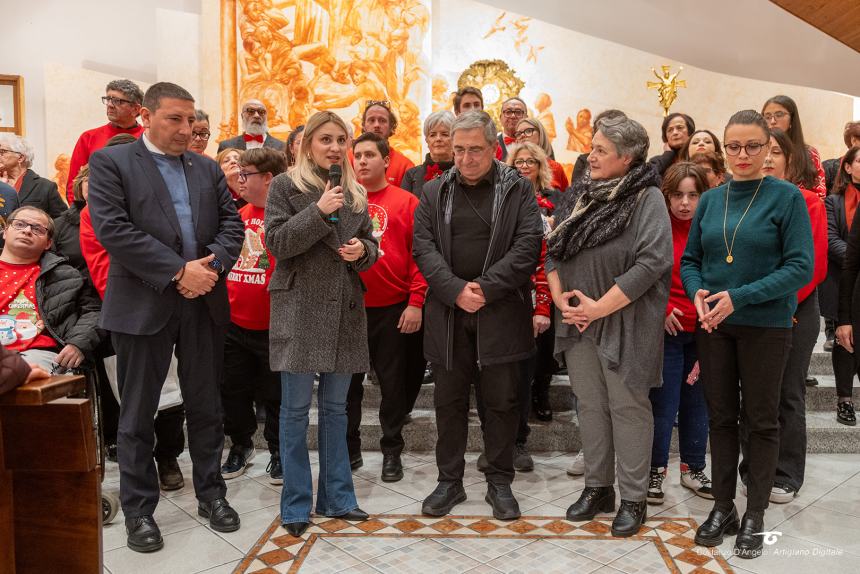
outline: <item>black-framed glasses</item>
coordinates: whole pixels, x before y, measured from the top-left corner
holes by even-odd
[[[524,136],[529,138],[537,132],[537,128],[529,127],[514,133],[514,138],[518,139]]]
[[[776,112],[763,114],[764,119],[768,122],[775,120],[780,120],[786,116],[791,115],[787,112],[783,111],[778,111]]]
[[[506,117],[524,117],[526,114],[525,110],[517,109],[507,109],[502,111],[502,115]]]
[[[2,157],[8,153],[14,153],[20,155],[18,156],[22,156],[24,155],[20,152],[15,151],[10,149],[6,149],[0,148],[0,157]]]
[[[734,143],[725,144],[724,147],[726,154],[730,156],[738,156],[743,148],[749,156],[755,156],[760,154],[763,148],[767,146],[769,142],[762,143],[756,142],[752,142],[745,145]]]
[[[196,139],[207,140],[211,137],[211,133],[207,131],[201,132],[196,131],[192,131],[192,139]]]
[[[254,172],[240,171],[238,175],[238,178],[239,182],[243,182],[247,181],[248,177],[255,175],[260,175],[268,172]]]
[[[111,104],[117,106],[125,104],[130,105],[135,103],[129,100],[118,98],[110,96],[101,96],[101,102],[105,105]]]
[[[529,167],[533,167],[538,165],[538,161],[532,158],[524,158],[522,159],[518,159],[514,161],[514,166],[518,168],[525,166]]]
[[[18,231],[23,231],[29,228],[31,229],[33,234],[37,236],[44,236],[48,235],[48,228],[39,224],[16,218],[8,221],[12,228]]]

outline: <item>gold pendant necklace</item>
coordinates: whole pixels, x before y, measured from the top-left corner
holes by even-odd
[[[732,264],[734,260],[732,253],[737,232],[742,222],[752,205],[758,193],[764,178],[762,178],[759,183],[750,202],[738,222],[734,230],[732,237],[731,244],[729,244],[726,227],[727,223],[727,218],[731,180],[727,185],[725,204],[724,221],[723,230],[724,240],[727,252],[725,260],[727,264]]]

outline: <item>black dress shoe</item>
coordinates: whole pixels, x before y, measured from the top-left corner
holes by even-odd
[[[210,527],[214,530],[220,532],[232,532],[238,530],[240,526],[240,519],[238,514],[229,504],[225,498],[220,498],[210,502],[198,502],[198,514],[202,517],[209,519]]]
[[[359,522],[368,520],[369,516],[368,514],[359,508],[356,508],[344,514],[336,516],[335,518],[339,518],[346,521],[354,521]]]
[[[638,533],[640,528],[647,518],[647,503],[645,500],[636,502],[622,499],[617,513],[612,523],[611,534],[616,537],[627,537],[632,536]]]
[[[309,526],[309,522],[297,522],[283,525],[289,534],[295,537],[301,537],[305,533]]]
[[[695,543],[701,546],[710,547],[719,546],[723,541],[724,535],[733,535],[737,533],[739,526],[738,514],[736,509],[733,504],[730,512],[725,512],[715,508],[711,511],[705,522],[697,529],[695,537]]]
[[[134,551],[145,553],[160,550],[163,546],[163,540],[159,529],[152,515],[139,516],[141,517],[126,518],[125,523],[127,534],[127,546]]]
[[[391,454],[384,454],[383,459],[381,477],[382,481],[387,482],[397,482],[403,478],[403,469],[401,459],[399,455]]]
[[[350,456],[350,466],[352,471],[355,471],[359,469],[363,466],[363,459],[360,451],[358,454]]]
[[[462,484],[459,480],[455,482],[439,482],[436,488],[424,501],[422,507],[422,513],[426,515],[435,516],[443,516],[450,513],[452,509],[455,505],[465,501],[467,497]]]
[[[499,520],[511,520],[519,518],[521,514],[518,504],[509,484],[502,484],[488,483],[488,488],[485,500],[493,508],[493,517]]]
[[[756,516],[751,516],[746,512],[741,520],[735,544],[735,553],[740,557],[746,559],[751,559],[756,558],[762,554],[764,539],[762,532],[764,531],[763,512]]]
[[[566,515],[567,520],[572,521],[581,521],[592,520],[598,512],[608,513],[615,511],[615,492],[612,486],[605,487],[586,487],[578,500],[568,508]]]

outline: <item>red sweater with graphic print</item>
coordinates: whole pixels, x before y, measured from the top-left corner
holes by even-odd
[[[394,305],[408,299],[408,305],[422,308],[427,287],[426,281],[421,274],[412,255],[414,212],[419,202],[418,198],[410,192],[390,184],[381,190],[368,193],[368,213],[374,228],[373,234],[379,242],[379,259],[369,270],[359,273],[366,286],[365,307],[380,307]]]

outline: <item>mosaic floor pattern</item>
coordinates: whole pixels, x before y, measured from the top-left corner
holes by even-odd
[[[434,574],[510,574],[539,572],[543,574],[597,573],[656,574],[660,573],[697,574],[733,572],[721,554],[695,545],[693,539],[697,525],[692,518],[656,518],[648,521],[636,536],[620,540],[610,535],[611,519],[599,519],[584,523],[575,523],[553,517],[527,516],[515,521],[500,521],[479,516],[451,516],[435,518],[402,514],[382,514],[362,523],[351,523],[338,519],[317,519],[302,537],[292,537],[282,528],[278,518],[273,522],[234,570],[235,574],[313,573]]]

